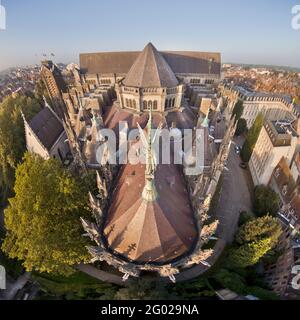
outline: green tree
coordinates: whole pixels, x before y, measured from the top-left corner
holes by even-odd
[[[221,269],[214,275],[214,279],[223,287],[221,288],[227,288],[239,294],[245,294],[247,293],[245,280],[243,277],[236,273],[230,271],[226,269]]]
[[[276,245],[280,236],[282,232],[281,227],[278,220],[268,215],[263,217],[248,221],[247,223],[240,227],[236,235],[236,242],[241,245],[255,241],[259,241],[265,238],[270,238],[271,240],[272,246]]]
[[[268,252],[272,249],[272,242],[270,238],[264,238],[266,239],[245,244],[245,245],[234,247],[230,250],[229,256],[229,260],[232,265],[241,268],[245,268],[257,264],[262,257]]]
[[[68,275],[74,272],[73,266],[80,263],[89,261],[89,256],[85,247],[89,240],[82,237],[82,229],[79,217],[91,218],[87,203],[87,191],[84,183],[62,167],[58,160],[52,159],[46,161],[38,156],[27,153],[22,164],[18,166],[16,173],[15,197],[9,200],[9,206],[5,211],[5,223],[7,231],[6,237],[2,246],[3,251],[11,258],[16,258],[23,261],[23,265],[28,271],[35,270],[40,272],[57,273],[64,275]]]
[[[23,120],[21,114],[21,108],[26,118],[30,120],[35,114],[41,110],[40,105],[37,100],[36,100],[24,95],[21,95],[14,98],[10,96],[5,99],[0,106],[0,190],[4,199],[13,187],[15,170],[19,162],[21,161],[26,149],[25,141],[24,126]]]
[[[251,220],[254,219],[253,215],[250,213],[243,211],[245,212],[241,212],[240,215],[238,224],[240,228],[242,226]]]
[[[268,216],[252,219],[240,227],[237,233],[235,238],[236,242],[230,250],[229,255],[229,264],[235,267],[239,268],[243,268],[255,265],[269,252],[276,247],[280,236],[282,232],[281,227],[279,223],[275,218]]]
[[[237,128],[235,134],[237,136],[239,136],[243,134],[247,131],[247,122],[244,118],[240,118],[238,121]]]
[[[67,277],[59,275],[41,273],[37,273],[33,272],[33,279],[38,282],[42,290],[40,298],[42,300],[51,298],[67,300],[89,299],[90,300],[94,299],[101,300],[110,300],[114,299],[114,297],[119,287],[115,285],[108,283],[104,283],[81,272],[77,272]]]
[[[268,214],[270,214],[275,217],[279,210],[280,198],[278,194],[273,190],[269,187],[262,185],[255,187],[254,196],[254,203],[253,205],[255,213],[259,216],[262,216]]]
[[[256,143],[263,125],[264,120],[264,116],[260,113],[257,117],[253,125],[250,129],[249,131],[241,152],[241,157],[244,162],[249,162],[250,159],[254,149]]]
[[[237,122],[241,117],[243,113],[244,108],[243,106],[243,102],[242,100],[238,100],[235,105],[233,109],[233,110],[231,118],[232,120],[234,117]]]

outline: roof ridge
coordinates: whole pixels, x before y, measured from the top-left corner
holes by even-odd
[[[160,84],[161,87],[162,85],[162,83],[161,78],[159,72],[158,63],[157,58],[162,58],[162,55],[157,51],[155,47],[151,44],[153,46],[153,50],[151,51],[153,56],[155,60],[156,73],[158,78],[158,80]]]

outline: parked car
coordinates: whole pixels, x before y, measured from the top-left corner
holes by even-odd
[[[241,147],[240,146],[236,146],[234,148],[237,155],[238,153],[238,156],[241,152]]]
[[[242,162],[241,164],[240,162],[240,167],[243,169],[247,169],[247,167],[248,167],[246,163]]]

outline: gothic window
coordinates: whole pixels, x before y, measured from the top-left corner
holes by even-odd
[[[128,107],[129,106],[128,101],[128,99],[126,99],[126,107]]]
[[[152,107],[152,101],[149,101],[148,104],[148,109],[150,110]]]
[[[136,102],[137,101],[133,100],[133,108],[136,109]]]
[[[166,99],[165,102],[165,109],[169,108],[168,107],[168,99]]]
[[[132,108],[132,100],[130,98],[129,103],[129,107]]]
[[[175,105],[175,98],[173,98],[172,102],[172,106],[174,109]]]
[[[143,101],[143,109],[146,110],[147,110],[147,101]]]
[[[172,99],[169,99],[168,108],[171,108],[172,106]]]
[[[158,109],[158,104],[156,100],[155,100],[153,104],[153,109],[156,110]]]

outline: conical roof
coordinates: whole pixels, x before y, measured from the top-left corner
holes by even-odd
[[[159,196],[153,201],[146,201],[142,196],[143,189],[145,185],[145,164],[134,165],[128,164],[123,167],[112,201],[105,224],[104,233],[109,248],[115,252],[128,259],[141,263],[147,263],[151,262],[166,263],[171,261],[189,252],[197,238],[197,228],[195,224],[193,212],[191,207],[187,190],[182,176],[176,165],[158,165],[155,175],[155,187]]]
[[[131,87],[147,88],[174,87],[178,85],[178,81],[173,71],[164,58],[150,42],[139,55],[129,71],[124,81],[124,85]]]

